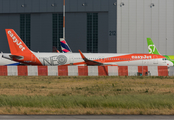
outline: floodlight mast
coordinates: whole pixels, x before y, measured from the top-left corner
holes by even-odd
[[[65,40],[65,0],[63,0],[63,37]]]

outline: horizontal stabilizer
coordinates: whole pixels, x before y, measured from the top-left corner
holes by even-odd
[[[6,54],[2,54],[2,58],[8,59],[11,60],[13,59],[11,58],[9,53],[8,55]]]
[[[21,56],[13,55],[8,55],[13,59],[21,60],[25,57]]]

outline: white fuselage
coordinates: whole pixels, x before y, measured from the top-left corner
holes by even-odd
[[[148,57],[148,53],[147,56],[143,54],[141,56],[141,54],[137,57],[136,58],[136,54],[127,54],[101,53],[84,53],[84,55],[87,59],[95,61],[96,60],[98,60],[98,62],[101,62],[106,65],[112,65],[127,66],[131,65],[142,66],[173,66],[173,63],[167,60],[163,60],[163,58],[152,58],[155,56]],[[35,57],[36,55],[37,57],[42,64],[43,65],[84,65],[84,61],[80,55],[79,53],[34,53]]]

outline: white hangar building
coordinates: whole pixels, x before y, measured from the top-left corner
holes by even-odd
[[[78,52],[79,48],[82,52],[101,53],[146,53],[148,52],[146,40],[147,37],[151,37],[156,46],[161,54],[174,54],[174,22],[174,0],[66,0],[65,4],[66,6],[66,24],[65,29],[66,33],[65,37],[67,42],[71,48],[73,52]],[[60,46],[59,39],[63,37],[63,0],[0,0],[0,51],[6,52],[10,52],[5,32],[5,28],[11,28],[15,30],[22,39],[32,51],[51,52],[53,49],[55,47],[60,50]]]

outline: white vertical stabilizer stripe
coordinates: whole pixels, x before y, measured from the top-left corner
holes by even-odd
[[[128,66],[128,76],[137,76],[138,68],[138,66]]]
[[[150,76],[158,76],[158,66],[148,66],[148,71],[150,71]]]
[[[174,66],[170,66],[169,71],[169,76],[174,76]]]
[[[48,66],[48,76],[58,76],[58,67],[56,66]]]
[[[108,75],[111,76],[118,76],[118,66],[108,66]]]
[[[8,77],[9,76],[18,76],[18,73],[17,66],[7,66]]]
[[[68,76],[78,76],[78,66],[68,66]]]
[[[38,66],[27,66],[28,72],[28,76],[38,76]]]
[[[98,66],[88,66],[88,76],[98,76]]]

